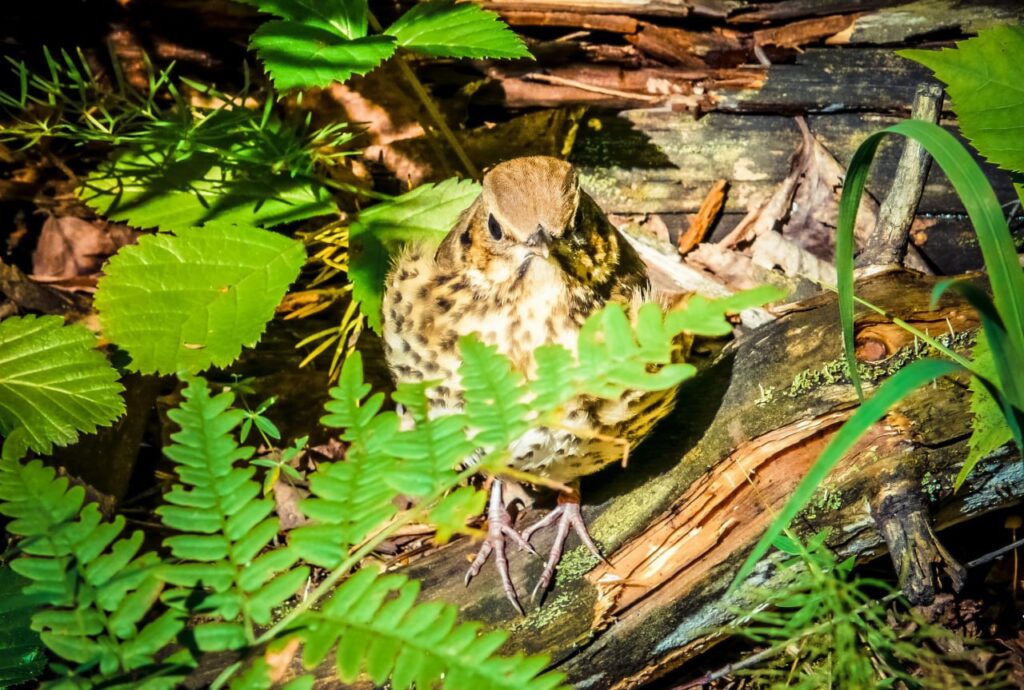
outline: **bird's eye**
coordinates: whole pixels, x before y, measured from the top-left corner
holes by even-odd
[[[502,239],[503,233],[501,226],[492,214],[488,218],[488,229],[493,239],[498,240]]]

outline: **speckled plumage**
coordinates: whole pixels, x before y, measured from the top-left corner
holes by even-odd
[[[553,341],[573,351],[582,322],[609,300],[634,308],[651,296],[645,267],[633,249],[579,185],[571,165],[549,157],[529,157],[500,164],[485,176],[481,196],[466,210],[438,248],[414,244],[398,258],[388,278],[384,303],[384,341],[387,358],[397,381],[443,380],[431,393],[434,413],[460,409],[457,338],[475,332],[485,342],[496,346],[528,377],[534,372],[533,349]],[[555,429],[537,429],[527,433],[513,448],[512,466],[567,482],[622,458],[623,446],[610,438],[636,443],[672,407],[673,391],[628,394],[618,401],[576,400],[567,406],[564,421]],[[551,237],[547,253],[529,242],[541,228]],[[501,239],[494,239],[488,226],[495,221],[501,226]]]
[[[637,254],[580,186],[575,170],[568,163],[549,157],[527,157],[504,162],[485,174],[481,193],[438,246],[411,245],[398,258],[388,277],[383,306],[383,332],[386,357],[397,381],[440,380],[429,392],[432,414],[440,415],[461,409],[458,338],[476,332],[483,342],[496,346],[526,378],[535,374],[534,349],[554,342],[574,352],[580,329],[587,317],[610,301],[624,304],[632,314],[644,301],[664,298],[652,294],[645,266]],[[574,486],[577,479],[624,458],[624,450],[644,437],[671,408],[675,390],[629,393],[612,402],[582,396],[566,404],[563,419],[550,428],[532,429],[513,444],[511,466]],[[502,495],[502,481],[494,480],[488,510],[488,535],[467,575],[467,581],[477,574],[492,551],[508,598],[519,612],[523,611],[508,572],[505,544],[509,540],[532,553],[529,538],[537,529],[557,523],[556,539],[534,593],[549,587],[569,529],[575,530],[589,550],[600,556],[580,514],[578,492],[564,495],[554,511],[521,534],[515,531]]]

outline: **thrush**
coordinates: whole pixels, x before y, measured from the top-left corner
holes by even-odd
[[[495,166],[483,177],[482,190],[438,246],[418,244],[407,247],[398,257],[387,279],[383,307],[383,335],[386,359],[397,382],[440,381],[428,391],[432,416],[461,410],[458,338],[473,333],[505,355],[528,379],[535,373],[534,349],[553,342],[575,352],[579,330],[588,316],[609,302],[620,302],[633,314],[642,302],[653,298],[646,268],[639,256],[580,185],[576,169],[560,159],[540,156],[514,159]],[[511,467],[559,481],[573,489],[559,496],[557,508],[519,535],[505,503],[503,480],[492,481],[487,512],[487,535],[465,579],[476,576],[492,552],[507,596],[519,613],[524,612],[509,576],[505,546],[509,541],[535,554],[528,541],[537,530],[556,524],[556,536],[533,595],[548,589],[570,530],[574,530],[588,549],[601,558],[580,513],[579,479],[623,458],[623,448],[640,441],[672,407],[674,390],[627,393],[619,399],[607,401],[582,396],[567,404],[560,424],[529,430],[510,447]]]

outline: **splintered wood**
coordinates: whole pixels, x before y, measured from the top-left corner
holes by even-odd
[[[652,522],[644,532],[611,555],[607,565],[601,564],[586,576],[598,588],[598,598],[595,607],[595,628],[600,629],[613,617],[642,602],[652,605],[685,595],[686,590],[762,533],[803,475],[820,454],[831,435],[851,413],[844,411],[797,423],[744,443],[710,473],[695,482],[662,517]],[[883,443],[893,430],[882,427],[862,447]],[[858,456],[856,452],[850,454],[845,467],[856,465]]]

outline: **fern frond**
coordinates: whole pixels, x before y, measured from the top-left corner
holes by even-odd
[[[506,448],[529,428],[527,417],[530,411],[524,399],[526,391],[523,385],[523,377],[513,369],[509,360],[499,354],[496,347],[484,344],[476,337],[467,336],[460,339],[458,344],[462,360],[459,371],[462,382],[466,418],[469,425],[477,431],[473,442],[487,450]]]
[[[184,589],[169,592],[164,599],[178,607],[203,613],[218,620],[200,623],[192,630],[200,650],[238,649],[255,639],[251,624],[269,624],[274,609],[296,593],[309,576],[308,567],[291,568],[298,557],[289,546],[261,555],[279,531],[279,519],[273,514],[273,501],[260,497],[260,485],[253,477],[256,468],[250,465],[240,467],[235,464],[252,456],[253,448],[239,446],[232,432],[241,422],[245,413],[230,407],[234,396],[228,391],[212,397],[207,384],[202,378],[191,379],[183,393],[185,401],[168,415],[181,429],[171,437],[174,442],[164,453],[175,463],[179,481],[164,497],[167,504],[156,509],[166,526],[182,533],[165,539],[164,543],[179,562],[165,565],[159,575],[167,582]]]
[[[154,620],[145,620],[164,585],[155,577],[159,560],[155,553],[139,554],[144,535],[139,531],[122,537],[126,521],[120,515],[112,522],[104,521],[95,503],[84,504],[84,491],[37,460],[25,463],[6,447],[0,466],[0,514],[12,518],[6,529],[20,538],[19,546],[22,554],[11,562],[11,568],[29,581],[23,593],[34,598],[42,607],[32,615],[32,626],[46,647],[59,656],[77,665],[73,668],[54,666],[61,678],[52,684],[77,686],[85,675],[95,681],[124,676],[132,679],[131,686],[139,687],[150,682],[135,672],[150,666],[157,652],[172,642],[185,625],[179,614],[170,611]],[[181,675],[182,667],[176,673],[166,670],[163,680],[171,687]]]
[[[399,495],[386,479],[395,467],[395,460],[385,452],[399,431],[399,419],[394,412],[379,412],[383,402],[383,394],[367,396],[371,386],[363,381],[362,356],[357,352],[346,358],[337,386],[330,390],[331,399],[324,407],[330,413],[320,420],[328,427],[345,427],[340,437],[350,443],[344,461],[322,463],[309,478],[311,497],[300,502],[300,510],[316,523],[292,530],[290,542],[302,558],[321,567],[333,568],[339,565],[352,545],[359,543],[397,513],[394,500]]]
[[[413,428],[398,433],[388,446],[387,451],[396,461],[396,467],[388,474],[386,479],[393,488],[401,493],[417,497],[425,496],[443,487],[453,485],[457,477],[456,468],[465,462],[476,450],[477,446],[467,438],[466,429],[469,422],[464,414],[457,413],[430,418],[427,391],[433,385],[429,382],[401,383],[393,396],[395,402],[401,404],[414,423]]]
[[[524,690],[548,690],[561,686],[563,677],[555,673],[540,674],[547,664],[545,657],[499,657],[494,655],[508,635],[495,630],[481,635],[479,623],[456,624],[457,608],[440,602],[416,603],[420,584],[398,574],[381,575],[366,567],[343,583],[319,611],[306,613],[303,618],[303,662],[308,668],[318,664],[334,651],[339,676],[343,682],[352,682],[364,671],[378,686],[390,678],[390,686],[400,690],[412,687],[431,688],[443,680],[444,688],[466,688]]]

